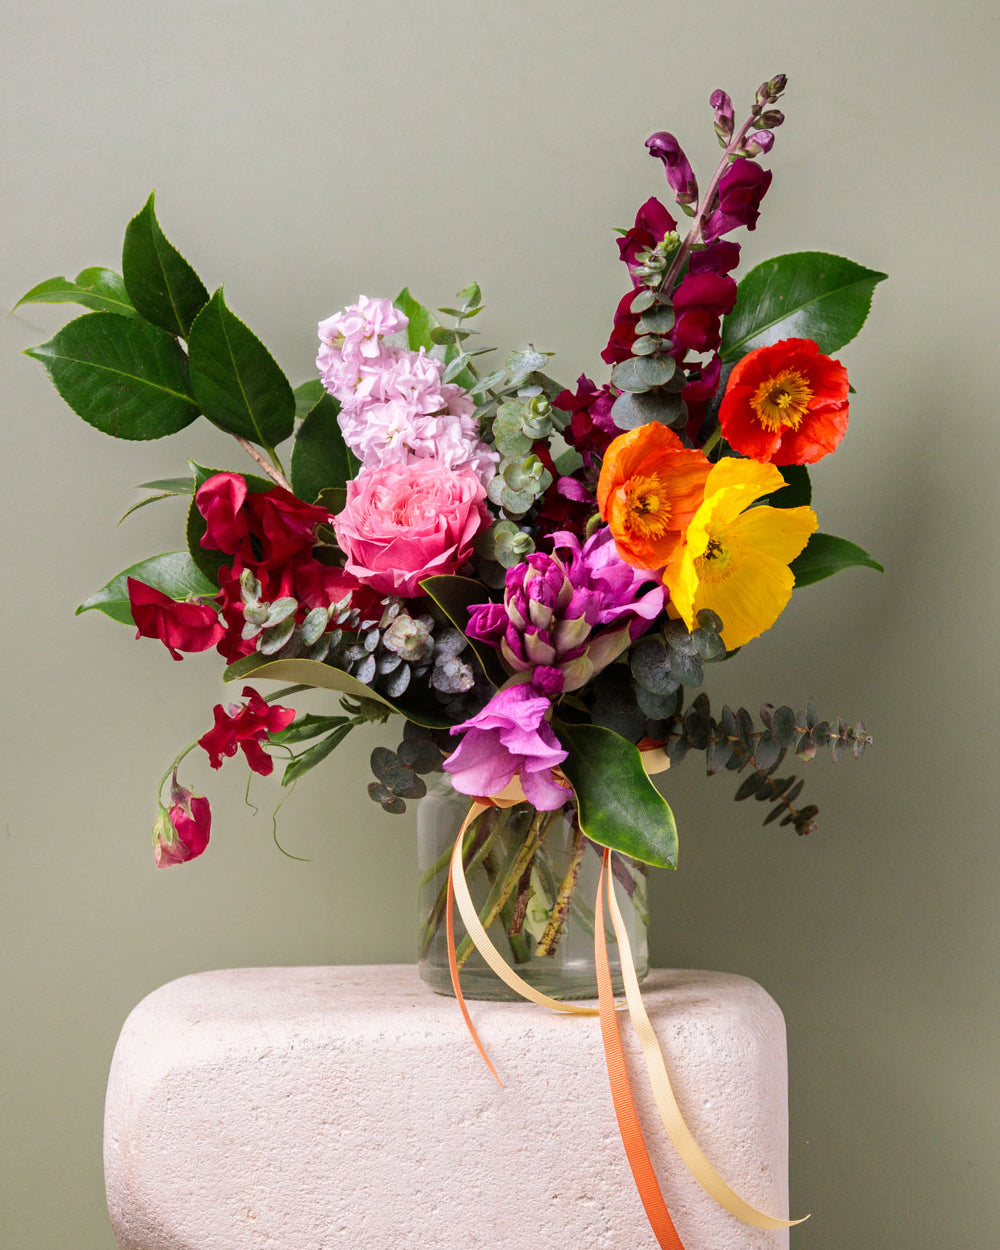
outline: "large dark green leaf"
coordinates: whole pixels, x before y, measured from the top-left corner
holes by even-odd
[[[155,193],[151,193],[145,205],[128,225],[124,240],[122,261],[124,285],[137,311],[149,321],[173,334],[186,339],[195,317],[208,300],[208,291],[192,267],[163,234],[155,214]]]
[[[860,547],[844,539],[818,532],[811,536],[804,550],[790,565],[797,586],[803,586],[820,581],[850,567],[867,567],[882,572],[884,567]]]
[[[408,316],[407,336],[409,349],[417,352],[421,346],[429,351],[434,344],[430,331],[439,326],[439,322],[432,312],[413,297],[405,286],[393,302],[395,307]]]
[[[771,505],[780,508],[791,508],[810,505],[812,497],[811,482],[807,468],[803,465],[780,466],[780,471],[786,483],[785,487],[776,491],[768,500]]]
[[[337,418],[341,406],[332,395],[324,393],[299,426],[295,438],[290,467],[290,479],[295,495],[308,502],[314,502],[324,489],[342,487],[357,474],[359,463],[346,446]]]
[[[106,433],[123,439],[148,440],[173,434],[193,422],[200,412],[191,394],[185,354],[170,334],[142,320],[96,311],[69,322],[48,342],[25,352],[42,363],[63,399],[86,421]]]
[[[735,307],[723,322],[721,353],[723,361],[732,361],[757,348],[788,338],[813,338],[822,353],[832,354],[856,336],[864,323],[870,309],[874,286],[888,276],[838,256],[817,252],[786,254],[769,260],[750,271],[739,284]]]
[[[187,552],[170,552],[147,559],[125,569],[75,609],[77,614],[95,609],[124,624],[134,624],[130,609],[126,582],[129,577],[146,584],[177,600],[183,600],[190,596],[213,596],[218,593],[218,585],[204,576],[191,559]]]
[[[214,425],[270,450],[291,435],[294,423],[295,399],[289,382],[266,348],[247,326],[227,308],[221,287],[197,316],[188,339],[189,361],[193,391],[205,415]]]
[[[441,575],[424,579],[419,585],[441,609],[456,628],[467,638],[468,610],[471,605],[484,603],[488,598],[483,585],[475,580],[454,575]],[[470,639],[469,643],[489,681],[496,686],[501,686],[510,676],[505,670],[498,654],[491,646]]]
[[[676,868],[678,844],[676,827],[671,809],[652,783],[643,766],[640,754],[636,747],[612,731],[593,725],[555,726],[557,735],[569,754],[561,766],[576,794],[581,827],[591,840],[654,866]]]
[[[234,663],[224,672],[224,681],[261,678],[284,681],[311,687],[339,692],[355,698],[375,701],[419,725],[429,728],[449,728],[452,722],[431,711],[427,711],[405,700],[392,701],[381,695],[349,674],[328,664],[305,658],[270,660],[257,653]]]
[[[29,303],[75,303],[96,311],[105,311],[131,316],[135,316],[135,310],[127,294],[122,278],[113,271],[99,267],[92,267],[82,270],[72,282],[61,276],[47,280],[34,287],[20,299],[14,308]]]

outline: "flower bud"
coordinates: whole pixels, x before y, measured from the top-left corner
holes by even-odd
[[[710,104],[715,113],[716,131],[720,138],[724,136],[727,138],[733,134],[735,117],[733,105],[731,98],[725,91],[718,89],[710,96]]]
[[[169,809],[160,805],[159,814],[153,828],[154,854],[156,865],[162,867],[188,861],[203,853],[209,841],[211,820],[209,800],[179,785],[175,769],[171,787],[171,805]]]
[[[697,182],[689,162],[675,137],[667,132],[656,132],[645,142],[650,154],[663,162],[667,180],[672,189],[679,204],[684,205],[695,203],[698,196]]]
[[[777,109],[770,109],[763,112],[760,117],[760,123],[764,126],[770,128],[775,128],[781,125],[784,121],[785,117],[782,111]]]
[[[751,158],[768,152],[773,145],[774,139],[773,132],[766,130],[760,130],[748,138],[742,151],[747,156]]]
[[[757,92],[757,102],[761,104],[775,104],[787,85],[787,75],[780,74],[761,84]]]

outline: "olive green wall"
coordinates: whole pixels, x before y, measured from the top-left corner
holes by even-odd
[[[788,73],[787,120],[769,162],[776,175],[756,234],[745,236],[745,259],[816,247],[889,271],[865,335],[842,353],[857,391],[847,441],[813,476],[821,525],[879,553],[888,573],[851,572],[800,594],[774,630],[712,679],[718,701],[819,701],[824,714],[866,719],[878,745],[863,761],[817,762],[805,770],[822,828],[808,840],[760,823],[760,807],[732,804],[732,779],[704,780],[693,763],[666,783],[682,828],[681,871],[654,884],[656,962],[742,971],[761,981],[785,1009],[790,1033],[793,1209],[816,1214],[792,1239],[797,1250],[995,1246],[998,1125],[996,671],[996,252],[995,69],[999,20],[976,1],[844,0],[836,6],[720,0],[709,6],[591,2],[201,1],[6,4],[2,44],[3,306],[44,277],[118,259],[123,226],[154,186],[166,231],[299,381],[311,375],[315,321],[363,293],[391,295],[404,283],[435,305],[475,277],[487,295],[483,342],[555,349],[559,377],[595,370],[623,279],[611,232],[664,184],[642,141],[655,129],[675,130],[701,171],[716,159],[707,95],[722,85],[742,104],[764,76]],[[241,807],[242,767],[192,770],[216,809],[212,846],[201,862],[158,874],[148,852],[154,783],[179,745],[203,732],[221,690],[215,655],[172,663],[165,651],[93,613],[74,621],[72,607],[124,565],[176,544],[181,510],[168,502],[116,525],[140,481],[184,472],[185,460],[238,465],[234,447],[206,427],[154,445],[114,443],[74,418],[21,349],[50,337],[63,312],[34,306],[2,323],[5,748],[0,853],[0,1134],[0,1244],[21,1250],[110,1250],[100,1165],[102,1091],[116,1034],[129,1009],[157,984],[197,969],[257,964],[403,961],[412,957],[413,819],[384,817],[363,793],[372,736],[347,742],[335,767],[308,779],[283,811],[279,838],[303,864],[276,851],[267,814],[275,790],[259,786],[260,817]]]

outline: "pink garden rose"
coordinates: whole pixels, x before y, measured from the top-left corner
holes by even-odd
[[[423,595],[418,582],[430,576],[455,573],[471,556],[474,536],[490,524],[483,485],[471,469],[452,469],[433,459],[424,459],[407,464],[391,464],[364,470],[347,487],[347,506],[333,519],[337,539],[347,558],[344,569],[377,591],[407,598]]]

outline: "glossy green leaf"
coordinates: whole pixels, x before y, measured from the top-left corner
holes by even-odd
[[[721,353],[723,361],[734,361],[752,350],[788,338],[812,338],[824,354],[834,353],[857,335],[868,315],[874,287],[888,276],[843,258],[820,252],[801,252],[774,257],[751,270],[738,285],[736,305],[723,322]]]
[[[882,572],[884,567],[860,547],[844,539],[818,532],[811,536],[804,550],[790,565],[797,586],[803,586],[820,581],[850,567],[867,567]]]
[[[192,267],[163,234],[155,216],[155,191],[140,211],[129,223],[124,238],[122,262],[124,284],[135,309],[149,321],[170,333],[186,339],[195,317],[208,300],[208,291]]]
[[[324,489],[342,487],[357,474],[359,463],[346,446],[337,418],[341,407],[332,395],[325,392],[302,422],[296,433],[290,466],[290,479],[295,495],[308,502],[314,502]]]
[[[483,585],[475,580],[454,575],[442,575],[427,578],[420,582],[421,587],[442,610],[454,626],[467,638],[468,610],[471,605],[484,603],[488,598]],[[486,644],[469,639],[470,646],[477,658],[488,680],[495,686],[502,685],[509,677],[497,652]]]
[[[170,552],[147,559],[125,569],[76,608],[76,614],[95,609],[124,624],[134,624],[129,604],[127,582],[129,577],[153,587],[174,599],[183,600],[191,596],[213,596],[218,593],[218,585],[204,576],[186,552]]]
[[[285,768],[282,778],[282,786],[288,786],[327,757],[348,735],[354,726],[353,722],[349,721],[336,728],[326,737],[294,758]]]
[[[654,866],[676,868],[678,844],[676,827],[671,809],[645,772],[638,748],[610,730],[592,725],[557,725],[554,730],[569,754],[561,766],[576,794],[581,827],[591,840]]]
[[[296,386],[293,390],[295,405],[295,420],[303,420],[323,397],[328,393],[320,379],[316,378]]]
[[[380,703],[417,724],[429,728],[447,728],[452,723],[438,714],[404,700],[391,701],[347,673],[330,665],[305,658],[283,659],[268,661],[266,657],[255,654],[236,662],[225,670],[224,680],[256,679],[278,680],[347,694],[356,699],[365,699]]]
[[[294,425],[295,401],[291,386],[267,349],[246,325],[228,309],[220,287],[197,316],[191,328],[188,343],[192,388],[205,416],[221,429],[241,436],[266,449],[273,448],[291,435]]]
[[[296,718],[286,729],[269,735],[269,740],[274,743],[289,744],[308,740],[319,736],[347,723],[349,718],[342,716],[322,716],[311,714],[305,714]]]
[[[138,484],[136,489],[150,489],[159,490],[169,494],[192,494],[195,488],[195,480],[190,477],[179,478],[158,479]]]
[[[14,309],[29,303],[75,303],[95,311],[104,311],[135,317],[135,310],[127,294],[122,278],[113,271],[99,267],[83,269],[72,282],[61,276],[47,280],[34,287],[19,300]]]
[[[432,312],[413,297],[408,288],[404,287],[393,302],[395,307],[408,317],[407,336],[409,349],[417,352],[421,346],[429,351],[433,345],[432,331],[440,325]]]
[[[49,342],[25,352],[42,363],[64,401],[89,424],[115,437],[137,440],[156,439],[182,430],[200,414],[192,393],[185,354],[172,336],[143,320],[97,311],[68,322]]]
[[[768,499],[769,505],[780,508],[791,508],[810,505],[812,497],[811,482],[807,468],[803,465],[790,465],[778,467],[786,483],[785,487],[776,491]]]

